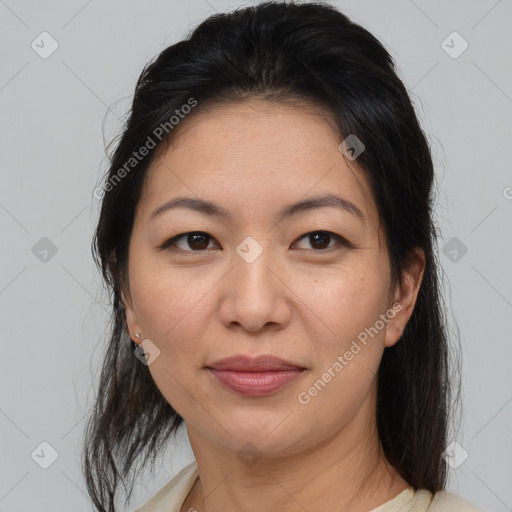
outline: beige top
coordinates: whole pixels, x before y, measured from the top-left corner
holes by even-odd
[[[390,500],[368,512],[483,512],[458,496],[446,491],[440,491],[433,496],[427,489],[421,489],[416,491],[411,487],[404,490]],[[168,482],[153,496],[133,512],[179,512],[183,504],[199,475],[196,460],[186,466],[173,478]]]

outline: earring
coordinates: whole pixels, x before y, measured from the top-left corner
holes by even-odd
[[[138,340],[140,340],[141,336],[139,333],[135,333],[135,338]]]

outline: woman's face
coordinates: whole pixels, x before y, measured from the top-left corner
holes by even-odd
[[[412,312],[417,288],[404,295],[391,287],[389,261],[375,206],[367,182],[355,167],[356,161],[345,160],[336,137],[325,120],[325,113],[253,99],[243,104],[215,107],[188,121],[176,142],[152,165],[137,211],[129,251],[130,291],[125,302],[130,333],[140,332],[146,351],[155,355],[148,368],[163,396],[186,421],[187,428],[217,446],[237,451],[250,441],[260,452],[277,455],[298,452],[335,436],[351,424],[366,425],[375,408],[376,373],[385,346],[394,345]],[[258,376],[210,370],[213,363],[233,355],[273,355],[304,369]],[[212,202],[226,215],[184,206],[169,208],[152,217],[157,208],[178,197]],[[340,197],[328,205],[290,209],[290,205],[328,195]],[[202,232],[193,237],[184,236],[162,249],[167,240],[189,232]],[[222,374],[233,384],[229,387],[216,377]]]

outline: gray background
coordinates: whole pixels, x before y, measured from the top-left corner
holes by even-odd
[[[0,312],[4,351],[1,359],[0,416],[1,440],[0,511],[91,511],[79,465],[79,453],[85,413],[92,403],[107,319],[108,302],[90,255],[90,243],[100,203],[92,194],[106,165],[103,135],[108,142],[119,130],[137,78],[144,64],[162,49],[182,38],[190,28],[209,15],[241,5],[223,0],[129,2],[121,1],[20,2],[0,0],[0,83],[2,186],[0,190],[0,223],[4,248],[0,253]],[[451,470],[449,488],[482,508],[499,512],[512,510],[512,342],[512,272],[511,268],[512,194],[510,119],[512,112],[512,1],[356,0],[332,3],[376,35],[394,56],[432,146],[439,186],[438,217],[443,235],[440,258],[450,283],[449,297],[462,339],[464,402],[462,430],[454,438],[470,455],[458,468]],[[137,489],[133,506],[140,504],[193,457],[185,436],[182,443],[163,455],[157,479],[144,478]],[[39,55],[53,44],[42,32],[47,31],[59,46],[47,59]],[[39,465],[51,462],[51,449],[41,442],[48,442],[59,455],[46,470]],[[458,56],[464,44],[455,31],[470,45]],[[103,132],[101,125],[110,107]]]

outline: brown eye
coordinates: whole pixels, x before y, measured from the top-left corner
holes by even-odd
[[[311,247],[301,247],[302,249],[311,250],[311,249],[319,251],[332,248],[336,245],[336,241],[341,245],[346,246],[350,245],[346,240],[337,234],[326,231],[316,231],[305,234],[301,237],[298,242],[305,240]]]
[[[211,236],[203,232],[190,232],[188,233],[183,233],[172,238],[165,242],[160,247],[162,250],[167,248],[176,249],[186,252],[200,252],[208,249],[209,244],[213,239]]]
[[[308,235],[308,239],[312,246],[316,249],[324,249],[328,247],[331,240],[331,236],[327,233],[323,232],[316,232]]]
[[[202,250],[207,248],[209,244],[209,236],[201,233],[192,233],[187,235],[186,242],[193,250]]]

